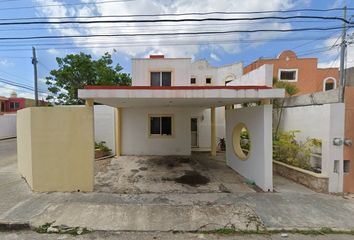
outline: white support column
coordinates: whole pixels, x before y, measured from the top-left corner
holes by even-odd
[[[216,125],[216,120],[215,107],[211,107],[211,154],[212,156],[216,156]]]
[[[122,151],[122,140],[121,136],[122,134],[121,130],[122,120],[122,109],[120,108],[116,108],[115,115],[115,140],[116,156],[120,156]]]

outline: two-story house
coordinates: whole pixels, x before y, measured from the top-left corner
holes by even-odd
[[[238,63],[216,68],[211,66],[203,60],[193,62],[191,58],[168,58],[160,55],[147,58],[132,59],[132,86],[87,86],[79,91],[79,97],[86,100],[86,106],[90,107],[95,102],[110,106],[115,108],[115,151],[117,156],[124,155],[190,155],[195,148],[206,148],[210,150],[212,156],[216,156],[217,148],[217,137],[226,137],[226,160],[228,165],[247,178],[252,180],[265,191],[272,191],[273,187],[272,178],[272,107],[269,100],[284,97],[284,89],[272,89],[272,76],[273,66],[267,64],[246,74],[242,75],[242,65]],[[257,107],[233,109],[232,105],[256,101],[263,101],[262,105]],[[249,132],[249,138],[247,151],[241,146],[244,142],[241,137],[245,130]]]
[[[192,62],[191,58],[166,58],[162,55],[152,55],[148,58],[136,58],[132,60],[132,86],[150,86],[155,87],[166,86],[224,86],[229,82],[234,80],[242,75],[242,63],[236,63],[220,67],[213,67],[205,60],[200,60]],[[211,135],[210,128],[211,121],[210,116],[210,109],[200,108],[194,108],[190,121],[191,127],[191,145],[194,149],[198,148],[199,150],[210,149],[211,145],[209,140]],[[216,139],[225,138],[225,114],[224,107],[216,108]],[[157,122],[162,120],[156,117],[151,117],[151,126],[158,128],[160,124]],[[153,129],[150,129],[150,133],[153,134]]]
[[[277,58],[261,58],[244,67],[244,74],[256,69],[265,64],[273,64],[273,77],[279,81],[284,81],[295,84],[299,90],[298,95],[316,92],[326,91],[331,90],[337,88],[339,79],[339,72],[338,68],[318,68],[318,58],[301,58],[297,56],[295,52],[287,50],[280,53]]]

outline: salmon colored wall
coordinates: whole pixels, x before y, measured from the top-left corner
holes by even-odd
[[[5,108],[6,110],[4,111],[9,112],[16,112],[17,110],[25,108],[25,100],[26,102],[25,98],[9,98],[5,103]],[[10,109],[10,102],[19,102],[19,108],[15,109]]]
[[[322,69],[317,68],[317,58],[298,58],[294,52],[290,51],[285,51],[280,54],[278,58],[274,59],[260,59],[252,63],[244,68],[244,74],[245,74],[265,64],[273,64],[273,77],[278,78],[278,73],[279,69],[298,69],[298,81],[293,83],[298,87],[299,91],[298,95],[315,92],[323,91],[323,80],[328,77],[333,77],[338,81],[339,77],[339,73],[338,69],[334,68],[330,68]]]
[[[345,90],[345,138],[348,138],[354,140],[354,87],[346,87]],[[344,146],[344,160],[350,160],[350,171],[348,174],[344,174],[344,184],[343,188],[344,192],[354,192],[354,146]]]

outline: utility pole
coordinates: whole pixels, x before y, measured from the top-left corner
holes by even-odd
[[[38,80],[37,69],[37,65],[38,61],[36,57],[36,52],[35,47],[32,47],[32,52],[33,56],[32,59],[32,63],[34,67],[34,82],[35,94],[34,92],[35,98],[35,105],[38,106],[39,106],[38,97]]]
[[[345,57],[347,45],[346,40],[346,22],[343,22],[342,38],[341,42],[340,61],[340,84],[341,88],[340,93],[340,101],[343,102],[344,102],[345,84],[346,80],[345,82]],[[347,20],[347,8],[348,7],[344,6],[343,11],[343,19]]]

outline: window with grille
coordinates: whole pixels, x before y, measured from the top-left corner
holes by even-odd
[[[151,86],[171,86],[172,72],[151,72],[150,75],[150,82]]]
[[[149,132],[151,136],[172,136],[173,132],[173,117],[170,115],[150,115],[149,119],[150,123],[149,125],[150,127]]]
[[[297,81],[298,77],[298,73],[297,69],[279,69],[279,80],[282,81]]]

